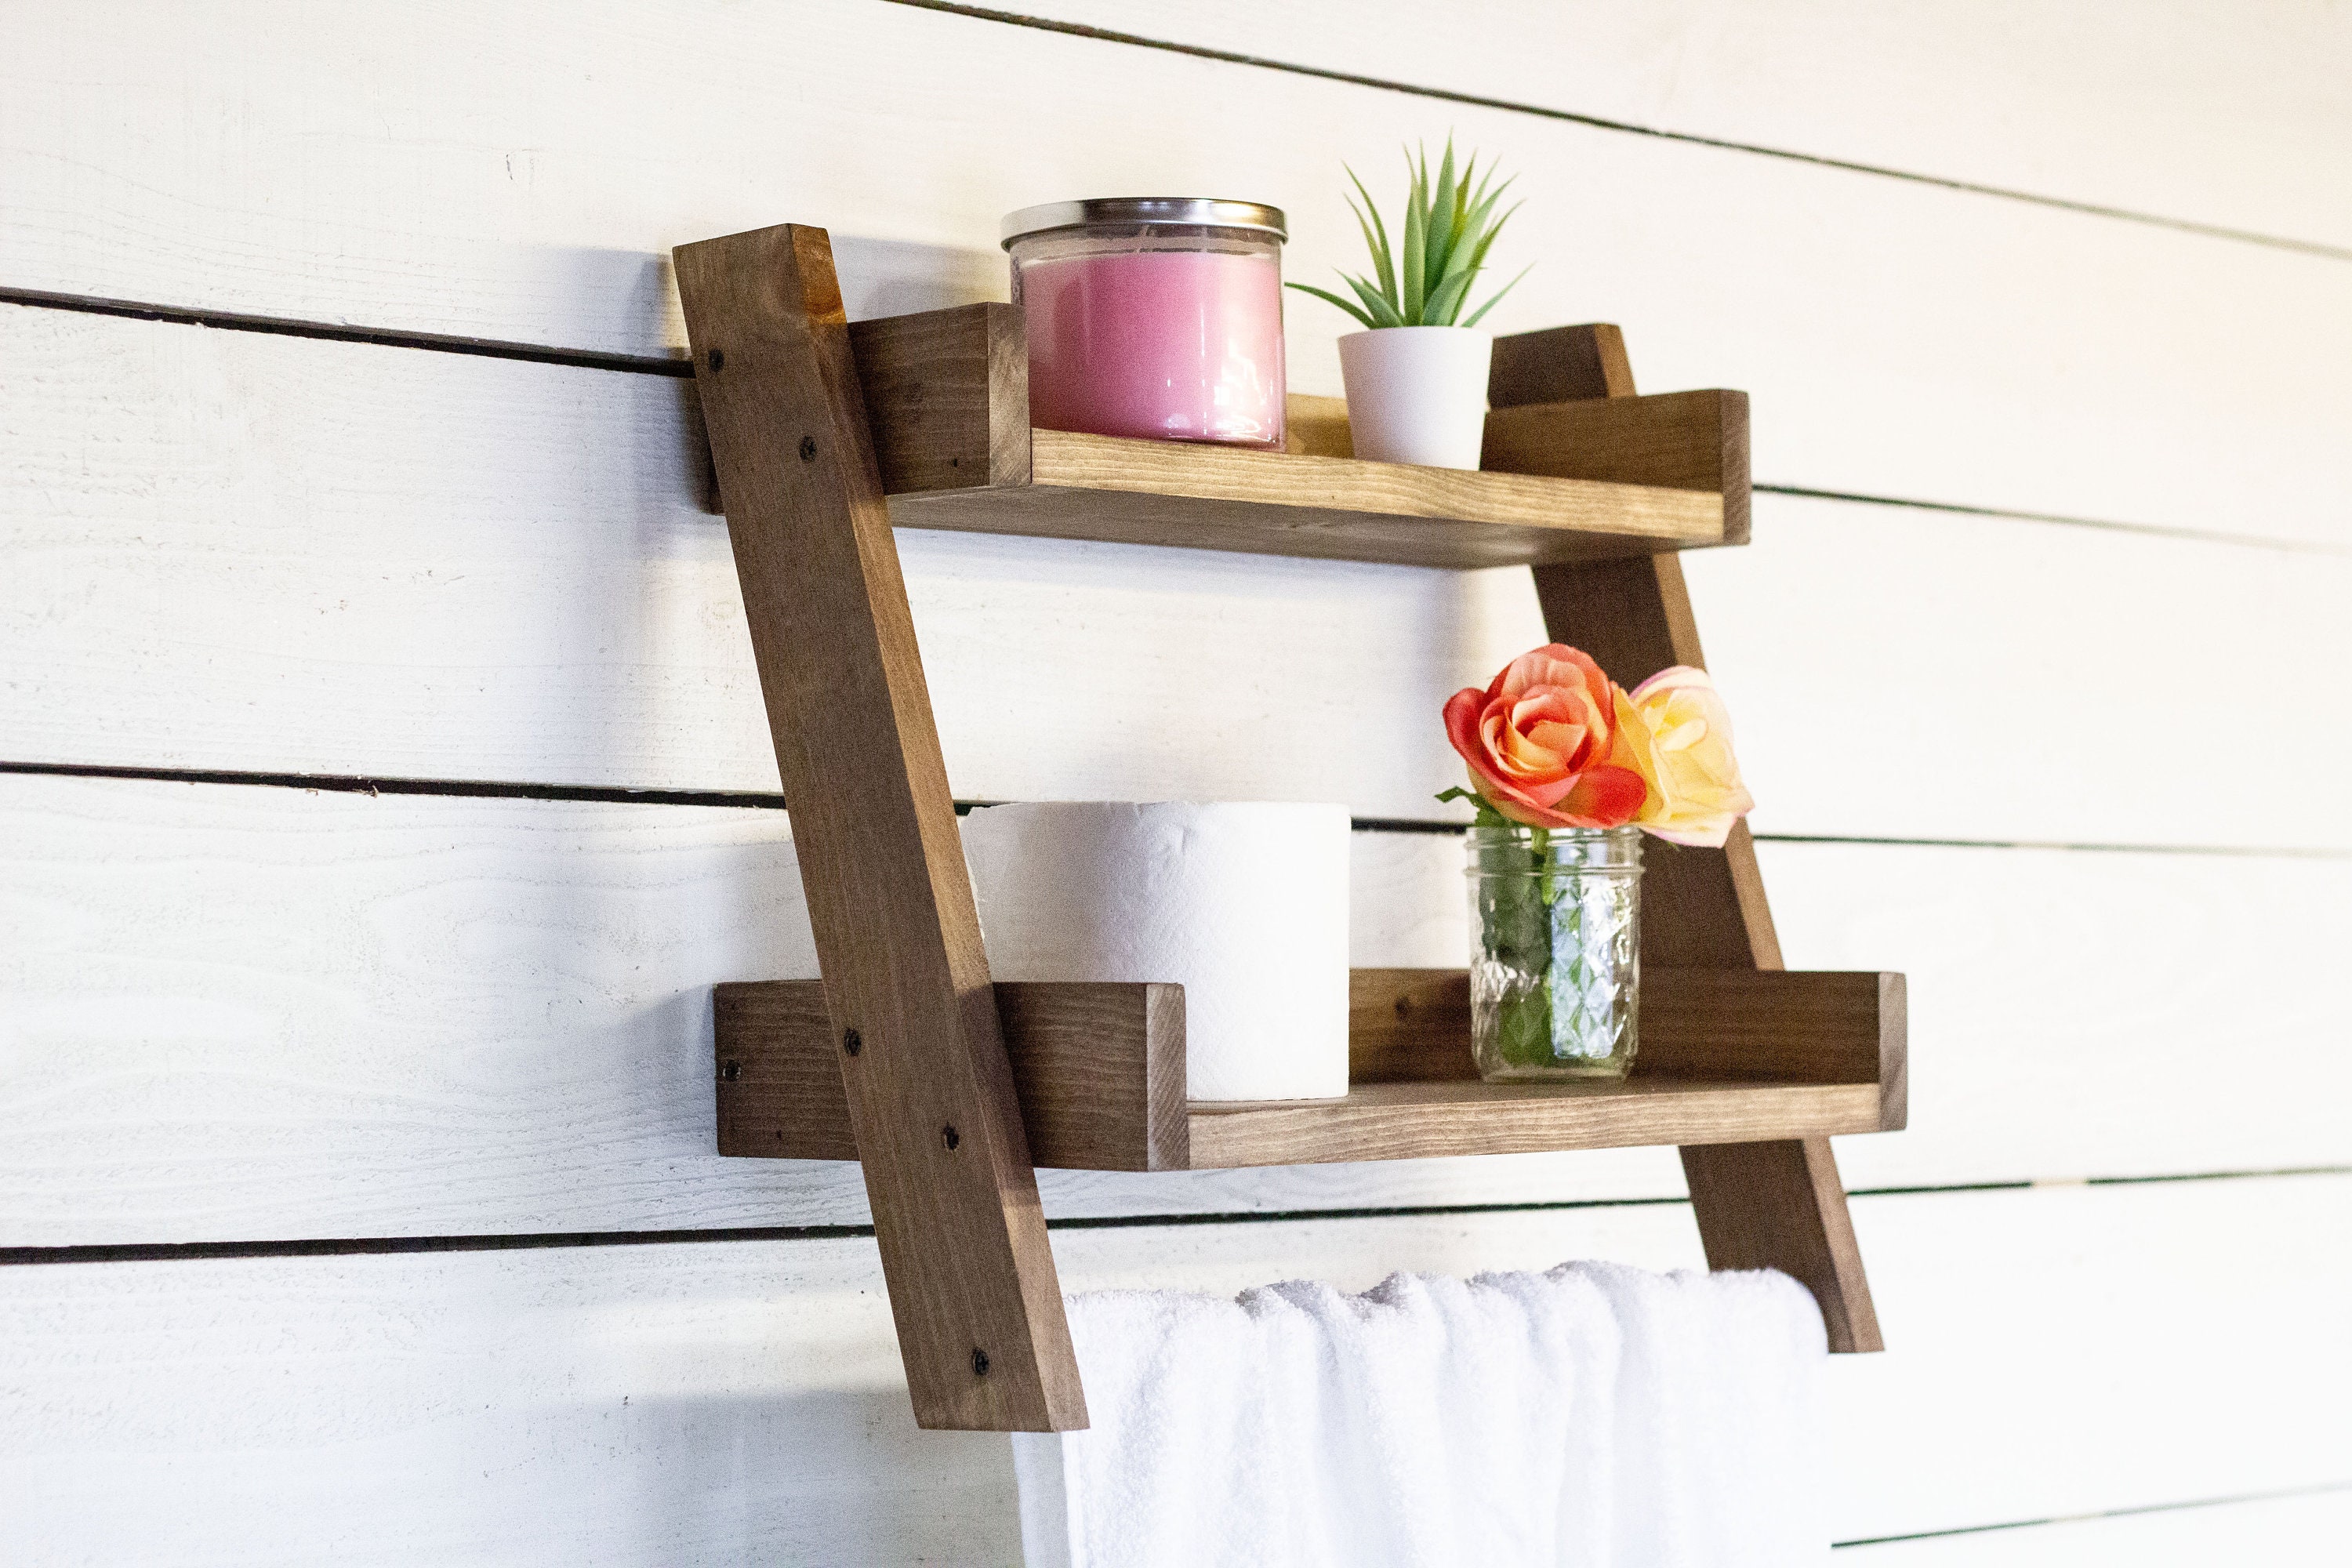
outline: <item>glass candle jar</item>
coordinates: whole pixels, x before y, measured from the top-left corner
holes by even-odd
[[[1281,447],[1285,437],[1285,376],[1280,249],[1286,234],[1280,210],[1245,202],[1182,198],[1120,198],[1053,204],[1015,212],[1005,218],[1003,245],[1011,256],[1013,302],[1024,310],[1029,363],[1030,418],[1039,427],[1126,437]]]
[[[1623,1078],[1638,1047],[1640,831],[1475,826],[1468,837],[1473,941],[1471,980],[1473,1049],[1479,1073],[1487,1081]]]

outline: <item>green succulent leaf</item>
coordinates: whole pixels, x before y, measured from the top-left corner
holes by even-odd
[[[1474,153],[1459,164],[1450,135],[1433,172],[1424,145],[1404,149],[1408,185],[1402,222],[1395,232],[1388,227],[1367,185],[1350,166],[1343,165],[1355,193],[1347,198],[1372,261],[1370,277],[1340,273],[1355,299],[1302,285],[1294,286],[1337,305],[1367,327],[1475,325],[1525,274],[1526,269],[1465,317],[1473,289],[1485,268],[1496,241],[1519,205],[1501,205],[1517,176],[1498,178],[1498,170]]]
[[[1404,220],[1402,289],[1402,314],[1410,324],[1422,324],[1426,275],[1428,214],[1425,153],[1419,167],[1414,167],[1409,153],[1408,165],[1412,171]]]
[[[1338,306],[1369,329],[1380,324],[1372,320],[1356,304],[1323,289],[1299,282],[1289,282],[1285,286],[1312,295]]]
[[[1370,218],[1371,232],[1367,237],[1374,260],[1380,292],[1393,305],[1398,304],[1397,280],[1392,264],[1389,237],[1375,203],[1360,177],[1349,168],[1343,164],[1363,202],[1363,211],[1359,213],[1360,226],[1367,213]]]
[[[1342,277],[1357,293],[1370,319],[1369,323],[1375,327],[1394,327],[1405,324],[1399,310],[1394,302],[1372,288],[1369,281],[1350,274],[1341,273]]]
[[[1531,263],[1484,303],[1462,324],[1466,327],[1474,326],[1533,268]]]

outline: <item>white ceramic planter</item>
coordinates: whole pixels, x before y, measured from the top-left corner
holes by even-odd
[[[1402,327],[1371,330],[1346,335],[1339,341],[1354,455],[1363,459],[1474,469],[1480,464],[1492,343],[1491,333],[1463,327]]]

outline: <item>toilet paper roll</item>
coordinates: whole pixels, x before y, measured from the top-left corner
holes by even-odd
[[[1279,803],[1026,803],[975,809],[961,828],[992,973],[996,980],[1173,982],[1185,986],[1188,1096],[1197,1102],[1342,1097],[1348,1089],[1349,815],[1342,805]]]

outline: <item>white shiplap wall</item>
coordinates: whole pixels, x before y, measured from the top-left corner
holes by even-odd
[[[2352,1464],[2340,1303],[2352,1278],[2352,1095],[2340,946],[2352,916],[2345,727],[2352,273],[2343,9],[2317,2],[1976,10],[1834,4],[1486,6],[1438,38],[1337,6],[1057,3],[1039,15],[1272,66],[868,0],[788,7],[405,4],[348,13],[229,0],[202,7],[15,5],[0,73],[0,287],[653,357],[677,351],[667,246],[790,216],[832,227],[859,314],[1000,293],[996,215],[1052,195],[1147,187],[1258,195],[1293,210],[1292,276],[1321,273],[1349,244],[1335,169],[1450,128],[1526,171],[1519,246],[1543,258],[1501,325],[1619,320],[1647,387],[1741,384],[1757,395],[1758,544],[1690,562],[1710,656],[1741,714],[1767,871],[1792,963],[1914,974],[1914,1131],[1842,1148],[1893,1353],[1840,1362],[1836,1528],[1862,1563],[2336,1561]],[[708,984],[812,969],[785,817],[769,805],[544,799],[583,788],[773,792],[722,522],[700,510],[685,382],[657,374],[98,316],[49,304],[1,308],[0,1079],[0,1556],[46,1562],[1002,1563],[1014,1555],[1002,1443],[912,1432],[868,1238],[758,1232],[864,1222],[855,1172],[709,1154]],[[1422,817],[1452,770],[1431,731],[1436,700],[1540,635],[1524,574],[1452,574],[1007,540],[901,536],[954,786],[966,798],[1161,795],[1342,798],[1364,816]],[[1611,1256],[1673,1267],[1698,1254],[1679,1180],[1670,1152],[1136,1178],[1049,1173],[1052,1213],[1134,1224],[1057,1233],[1068,1283],[1245,1283]],[[1449,840],[1366,833],[1355,862],[1358,963],[1455,962],[1462,941]],[[1335,391],[1334,322],[1307,305],[1291,323],[1301,386]],[[65,776],[86,768],[282,776],[280,784]]]

